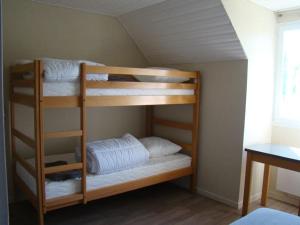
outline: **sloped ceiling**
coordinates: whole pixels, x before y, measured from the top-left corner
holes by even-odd
[[[72,8],[114,16],[116,16],[127,30],[150,64],[155,65],[186,63],[197,63],[215,61],[238,60],[246,58],[239,40],[220,0],[120,0],[35,0],[40,2]]]
[[[134,11],[119,17],[120,20],[150,63],[154,65],[164,64],[193,63],[245,59],[246,57],[239,40],[220,0],[168,0],[158,4]]]

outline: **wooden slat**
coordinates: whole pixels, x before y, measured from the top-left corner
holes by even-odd
[[[43,106],[46,108],[60,108],[75,107],[79,107],[80,105],[80,98],[77,96],[55,96],[51,97],[43,97]]]
[[[82,198],[78,200],[75,200],[68,202],[56,205],[52,205],[45,208],[45,212],[47,212],[55,210],[62,208],[63,208],[79,204],[82,204]]]
[[[81,97],[80,118],[80,127],[83,132],[81,138],[81,161],[83,165],[82,170],[82,174],[81,185],[83,197],[83,203],[86,204],[87,202],[87,195],[86,197],[87,189],[86,180],[87,172],[86,151],[87,132],[86,117],[86,74],[87,74],[86,70],[86,66],[85,64],[81,64],[80,69],[80,91]]]
[[[176,104],[193,104],[195,101],[195,96],[86,96],[86,103],[87,107],[113,106],[124,106],[145,105],[153,105]],[[64,97],[44,97],[44,108],[57,108],[76,107],[80,107],[80,101],[79,97],[73,96]]]
[[[145,105],[153,105],[176,104],[193,104],[195,101],[195,96],[189,96],[86,96],[86,106],[89,107],[112,106],[124,106]],[[43,97],[44,108],[57,108],[76,107],[80,107],[80,98],[76,96],[63,96],[59,97]]]
[[[255,154],[255,152],[248,151],[247,154],[247,158],[250,154],[251,152],[251,157],[252,161],[255,161],[268,164],[274,166],[286,169],[295,171],[300,172],[300,168],[299,163],[298,161],[292,159],[288,159],[269,155],[259,154]]]
[[[87,88],[96,88],[117,89],[195,89],[195,84],[191,83],[162,83],[142,82],[128,82],[108,81],[86,81],[86,84]]]
[[[83,164],[81,163],[74,163],[65,165],[57,166],[47,167],[44,169],[44,173],[46,174],[50,174],[62,172],[67,171],[78,169],[82,169]]]
[[[165,119],[157,118],[154,117],[153,119],[153,123],[156,124],[163,126],[164,126],[180,129],[187,130],[191,130],[189,131],[193,130],[193,124],[191,123],[178,122],[170,120]]]
[[[88,200],[89,201],[106,197],[133,190],[152,185],[176,179],[180,177],[187,176],[192,174],[192,170],[191,166],[186,168],[180,169],[169,172],[156,175],[141,179],[124,183],[107,187],[87,192],[87,196]]]
[[[34,96],[32,96],[24,94],[16,94],[16,93],[12,95],[12,99],[11,100],[16,103],[32,107],[36,107],[35,106]]]
[[[37,169],[37,179],[36,186],[38,201],[38,205],[39,225],[44,225],[45,201],[46,196],[45,191],[45,185],[44,162],[44,148],[43,141],[44,141],[43,137],[44,133],[43,128],[44,123],[43,116],[43,104],[42,100],[43,92],[43,63],[39,60],[35,60],[34,63],[35,68],[34,73],[34,80],[35,84],[34,91],[34,98],[36,106],[34,110],[34,119],[35,117],[34,125],[36,145],[36,157],[35,165]]]
[[[114,106],[147,105],[154,105],[177,104],[194,104],[196,97],[193,95],[178,95],[174,96],[86,96],[86,107]],[[80,97],[76,96],[52,96],[50,97],[48,96],[43,98],[44,106],[46,108],[59,108],[76,107],[80,107]]]
[[[12,83],[13,87],[27,87],[34,88],[34,81],[32,80],[13,80]]]
[[[266,207],[267,200],[268,196],[269,185],[270,179],[269,180],[270,176],[270,166],[269,164],[265,164],[264,167],[264,171],[263,182],[261,198],[261,205],[265,207]]]
[[[24,143],[33,148],[35,148],[35,141],[29,137],[19,131],[15,129],[12,129],[12,134],[19,139]]]
[[[18,175],[15,175],[14,177],[14,181],[15,183],[21,190],[26,196],[33,206],[37,209],[38,207],[37,198],[35,194],[31,191],[23,181]]]
[[[137,68],[121,67],[117,67],[97,66],[86,66],[87,70],[87,74],[97,74],[106,73],[111,74],[126,75],[130,75],[151,76],[162,76],[177,77],[194,78],[198,77],[196,72],[191,72],[176,70],[165,70],[161,69],[141,68]]]
[[[15,151],[14,156],[16,160],[16,161],[20,163],[24,169],[25,169],[34,177],[36,177],[36,171],[34,167],[22,157],[17,153]]]
[[[199,143],[199,136],[200,116],[200,76],[201,76],[200,72],[197,72],[197,78],[193,80],[197,86],[196,90],[195,91],[196,100],[194,105],[193,106],[193,119],[192,140],[192,148],[191,152],[192,162],[193,174],[190,180],[190,187],[191,191],[196,193],[197,191],[197,184],[198,174],[197,176],[198,168],[198,157],[199,147],[198,149]]]
[[[66,131],[50,132],[46,132],[44,136],[45,139],[54,138],[60,138],[73,137],[77,137],[82,136],[82,130],[76,130],[72,131]]]
[[[46,201],[46,207],[47,211],[50,211],[55,209],[60,208],[59,206],[65,207],[67,203],[67,205],[68,205],[73,202],[79,203],[81,202],[79,201],[83,199],[83,195],[80,193],[76,193],[78,194],[74,194],[62,197],[55,198],[47,200]]]
[[[21,74],[19,73],[23,74],[22,73],[34,72],[34,63],[27,63],[29,64],[25,64],[15,65],[10,67],[10,72],[14,74]]]
[[[249,201],[250,195],[251,186],[252,182],[251,183],[252,173],[253,164],[252,157],[252,152],[247,152],[246,168],[245,173],[245,177],[244,192],[243,201],[242,216],[245,216],[248,212]],[[299,164],[297,163],[298,164],[297,166],[299,167]]]
[[[86,103],[87,107],[108,106],[119,106],[150,105],[154,105],[175,104],[193,104],[195,101],[195,96],[87,96],[86,99]]]

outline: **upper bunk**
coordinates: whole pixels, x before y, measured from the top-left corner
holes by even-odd
[[[83,101],[86,108],[87,107],[116,106],[161,105],[180,104],[195,104],[198,98],[200,85],[199,80],[200,73],[177,70],[171,70],[152,68],[139,68],[119,67],[101,66],[84,62],[80,63],[79,74],[76,80],[68,81],[60,80],[48,81],[45,72],[45,65],[43,60],[35,60],[28,63],[19,64],[11,66],[10,75],[10,89],[11,87],[10,97],[11,101],[17,103],[33,107],[38,104],[42,104],[44,108],[81,107]],[[105,80],[99,80],[89,79],[89,75],[93,76],[97,74],[116,75],[120,78],[130,75],[142,79],[133,79],[129,81],[123,79]]]

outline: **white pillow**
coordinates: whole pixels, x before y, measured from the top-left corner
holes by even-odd
[[[182,77],[178,77],[162,76],[134,76],[136,79],[142,82],[154,82],[171,83],[179,83],[190,80],[189,79],[189,78]],[[160,67],[149,67],[152,69],[170,70],[173,70],[178,71],[178,70],[170,68]]]
[[[182,149],[181,146],[178,145],[166,139],[165,139],[158,137],[152,136],[154,137],[148,137],[140,139],[140,141],[150,153],[150,157],[160,157],[177,153],[178,152]]]

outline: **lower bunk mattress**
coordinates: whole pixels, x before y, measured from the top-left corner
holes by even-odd
[[[95,175],[89,174],[86,179],[87,185],[87,191],[90,191],[119,184],[141,179],[160,174],[192,166],[191,165],[191,157],[184,154],[177,153],[177,154],[156,158],[151,158],[146,164],[130,169],[124,170],[109,174],[99,175]],[[64,196],[80,192],[81,190],[81,178],[77,179],[71,179],[63,181],[53,181],[46,179],[45,183],[45,187],[46,199],[50,199]],[[17,163],[16,166],[16,172],[18,175],[34,194],[36,194],[36,183],[35,179],[21,164]],[[75,162],[75,156],[72,152],[67,154],[62,154],[46,156],[45,161],[50,162],[63,160],[70,163]],[[28,159],[28,162],[34,166],[35,164],[35,159]]]

